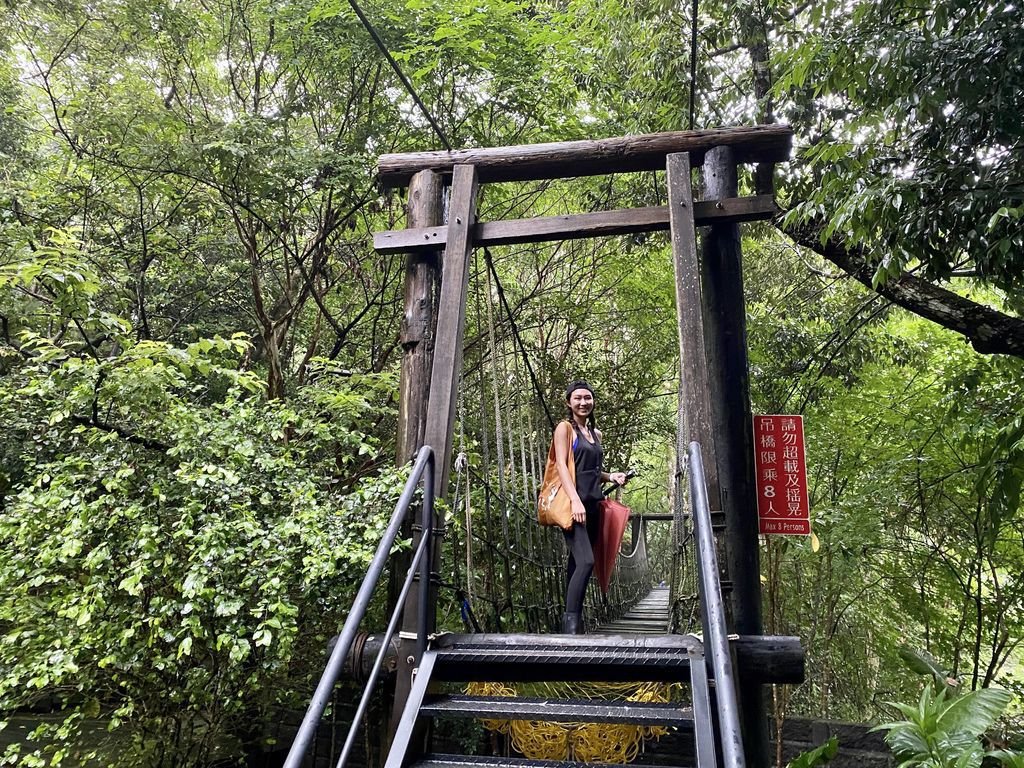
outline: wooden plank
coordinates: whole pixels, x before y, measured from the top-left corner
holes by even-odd
[[[602,212],[478,223],[473,232],[473,241],[478,247],[612,236],[655,231],[669,230],[669,212],[668,205]],[[743,222],[773,218],[779,211],[772,196],[758,196],[694,202],[694,216],[697,227],[716,223]],[[374,249],[383,254],[392,254],[434,250],[445,245],[447,227],[434,226],[374,233]]]
[[[750,678],[757,683],[770,683],[801,684],[805,678],[805,656],[799,637],[787,636],[767,636],[759,635],[742,635],[730,637],[730,644],[735,654],[740,679]]]
[[[716,146],[732,146],[740,163],[772,163],[788,160],[794,131],[788,125],[774,124],[691,131],[681,131],[602,139],[489,148],[380,155],[378,159],[378,178],[385,187],[405,186],[416,172],[426,169],[449,175],[457,164],[471,164],[476,166],[480,183],[585,176],[611,173],[659,170],[664,169],[667,154],[689,152],[693,163],[701,163],[707,151]]]
[[[452,433],[461,368],[470,257],[473,247],[472,226],[476,211],[478,181],[475,168],[469,164],[455,167],[448,215],[449,217],[442,273],[442,281],[424,441],[433,447],[437,455],[436,498],[446,498]]]

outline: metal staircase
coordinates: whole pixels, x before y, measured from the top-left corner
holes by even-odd
[[[766,183],[754,197],[738,197],[738,165],[758,163],[757,179],[770,179],[771,165],[788,159],[793,132],[782,125],[728,128],[610,139],[380,156],[377,173],[385,186],[409,186],[409,228],[375,235],[378,253],[408,253],[405,311],[409,332],[403,334],[403,390],[424,394],[405,421],[399,445],[427,443],[438,449],[438,486],[445,489],[461,372],[471,253],[489,245],[559,241],[668,230],[673,258],[680,357],[679,438],[689,443],[689,476],[697,555],[686,574],[699,570],[699,589],[686,591],[687,620],[700,614],[701,639],[689,638],[684,655],[674,640],[652,635],[640,642],[633,634],[608,635],[610,646],[570,637],[505,636],[471,640],[435,638],[413,631],[416,592],[427,593],[426,583],[415,584],[397,658],[396,702],[409,704],[392,718],[410,733],[397,739],[387,765],[491,765],[490,759],[449,757],[428,763],[429,739],[421,738],[434,718],[477,707],[518,707],[535,712],[542,704],[448,700],[436,709],[431,686],[444,676],[521,675],[530,679],[660,676],[687,682],[693,697],[691,725],[697,742],[695,761],[699,768],[744,766],[735,685],[711,524],[711,506],[726,523],[734,627],[750,634],[734,643],[743,672],[743,721],[751,763],[766,766],[767,738],[762,697],[764,683],[791,682],[798,676],[765,675],[782,658],[781,647],[796,638],[762,638],[757,532],[750,472],[750,408],[739,222],[769,219],[778,212]],[[668,206],[491,222],[476,219],[479,185],[664,169]],[[705,200],[693,199],[693,169],[703,166]],[[433,361],[420,343],[435,321]],[[585,705],[551,704],[572,710],[556,717],[584,717]],[[746,639],[761,645],[747,660],[738,650]],[[302,750],[298,742],[286,765],[299,768]],[[707,450],[707,488],[698,443]],[[636,707],[626,706],[613,717],[633,717]],[[697,226],[711,227],[698,249]],[[679,595],[674,595],[672,614],[682,613]],[[802,676],[802,654],[797,647],[797,672]],[[447,206],[441,189],[450,178]]]
[[[739,722],[732,657],[730,653],[699,445],[693,442],[689,452],[690,497],[695,527],[703,638],[690,635],[597,634],[593,635],[481,634],[445,634],[429,637],[425,626],[418,630],[412,688],[396,728],[384,768],[432,768],[468,766],[505,766],[509,768],[555,768],[579,763],[433,753],[430,746],[431,725],[439,718],[478,718],[580,723],[613,723],[666,726],[693,734],[695,768],[745,768]],[[425,446],[418,455],[416,465],[339,639],[284,766],[300,768],[328,696],[336,681],[395,536],[420,481],[424,482],[422,530],[432,529],[432,450]],[[689,703],[616,702],[483,696],[440,692],[441,684],[474,681],[540,682],[544,681],[677,682],[689,690]],[[386,644],[382,646],[337,766],[344,767],[383,661]],[[427,560],[427,535],[418,546],[403,594]],[[399,618],[397,611],[390,621],[386,636],[393,634]]]
[[[410,699],[400,724],[385,768],[476,765],[551,767],[551,761],[430,754],[409,761],[412,734],[426,720],[442,717],[468,717],[572,723],[615,723],[686,728],[695,732],[699,766],[714,766],[713,737],[709,687],[702,643],[692,636],[668,636],[656,637],[540,635],[452,635],[440,637],[437,647],[425,652]],[[607,702],[433,694],[426,692],[439,681],[488,681],[492,680],[523,682],[558,681],[656,681],[689,684],[693,693],[693,707],[673,703]]]

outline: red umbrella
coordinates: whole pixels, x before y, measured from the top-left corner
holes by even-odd
[[[627,522],[631,513],[630,508],[615,500],[605,498],[601,503],[601,529],[596,543],[594,572],[604,594],[607,594]]]

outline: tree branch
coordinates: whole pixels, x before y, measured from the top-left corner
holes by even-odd
[[[1024,358],[1024,320],[977,303],[930,282],[905,272],[898,277],[876,287],[873,284],[874,268],[859,250],[850,248],[834,236],[821,243],[821,224],[813,223],[784,227],[778,218],[775,225],[797,243],[817,253],[872,290],[907,310],[964,336],[976,351],[983,354],[1005,354]]]
[[[122,427],[110,424],[97,418],[94,414],[91,418],[78,415],[71,415],[69,420],[73,423],[117,434],[128,442],[142,446],[148,449],[166,453],[171,446],[160,441],[138,435]]]

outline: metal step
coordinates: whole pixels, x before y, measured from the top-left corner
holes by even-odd
[[[693,729],[693,713],[691,708],[672,703],[618,702],[602,702],[521,697],[499,697],[439,694],[427,697],[420,711],[424,715],[514,720],[539,720],[547,722],[576,723],[580,722],[633,724],[647,726],[673,726]]]
[[[422,759],[411,764],[408,768],[607,768],[607,764],[587,763],[568,761],[557,761],[535,760],[523,758],[503,757],[470,756],[441,754],[431,754]]]
[[[703,659],[703,646],[696,637],[677,635],[513,635],[476,634],[472,635],[441,635],[432,646],[437,651],[437,667],[434,672],[435,679],[453,681],[502,681],[578,680],[595,681],[687,681],[691,659]]]

